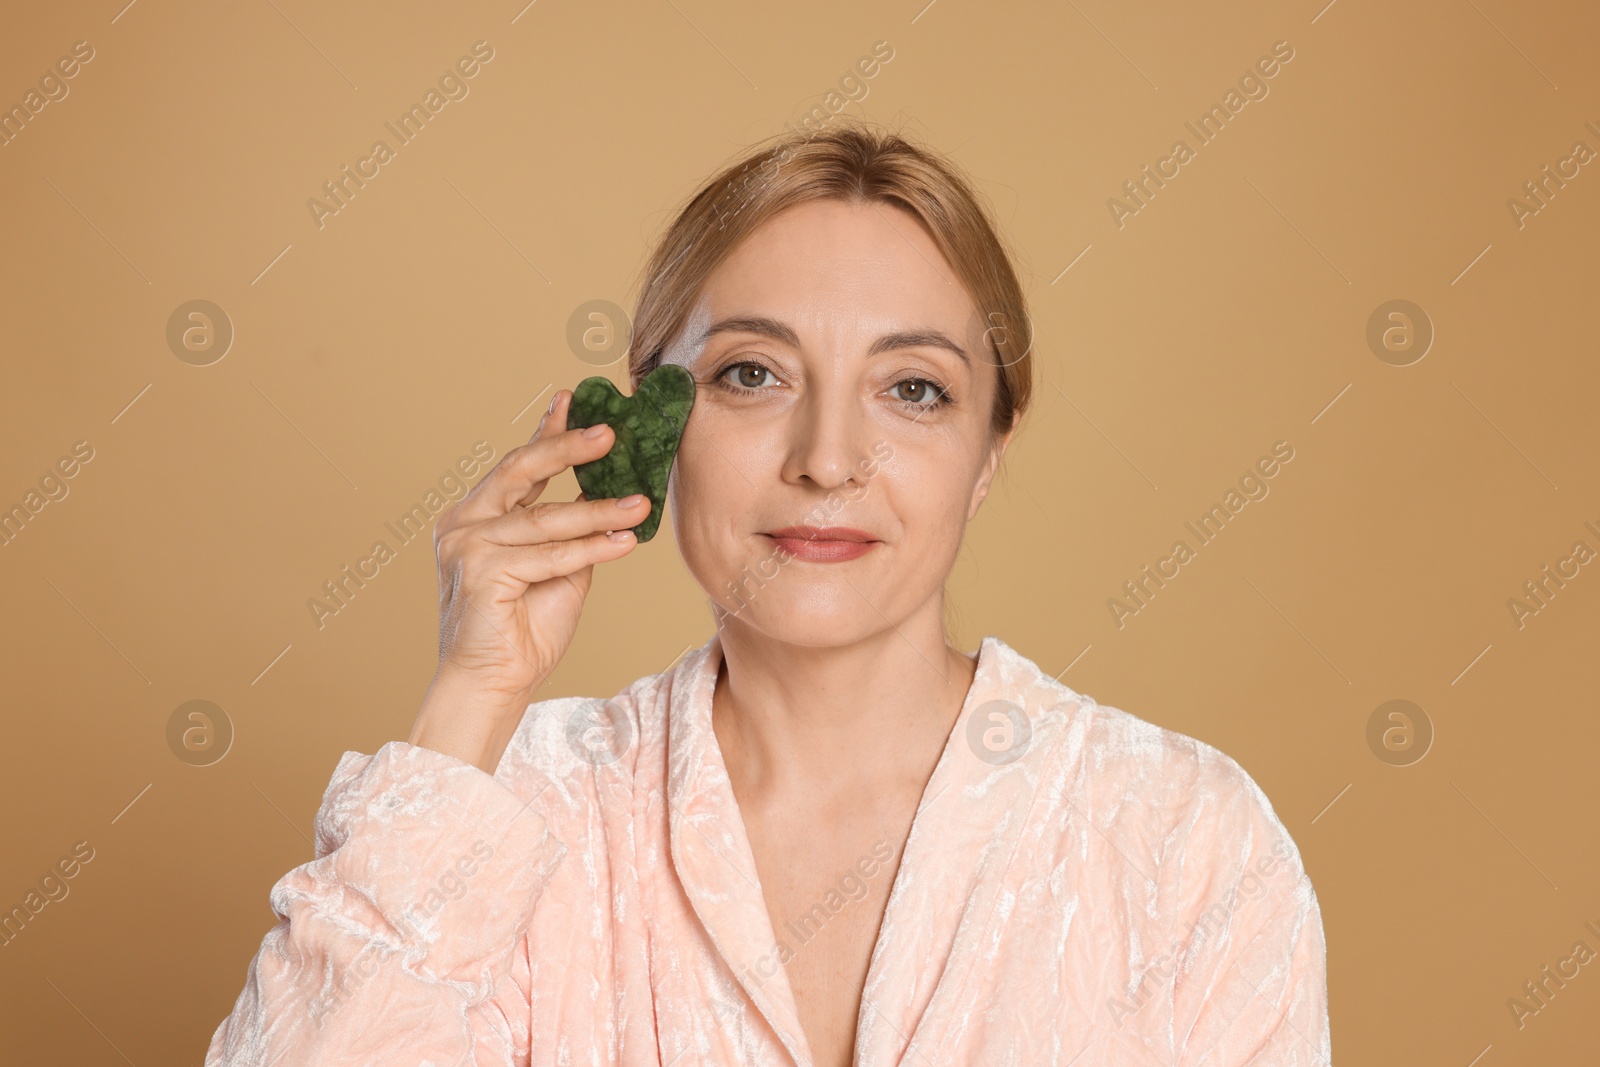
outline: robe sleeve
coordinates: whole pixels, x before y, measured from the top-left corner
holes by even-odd
[[[1330,1067],[1331,1047],[1327,1007],[1325,943],[1319,904],[1297,848],[1261,790],[1235,761],[1214,749],[1202,751],[1194,809],[1180,829],[1181,854],[1168,856],[1181,906],[1182,924],[1177,936],[1185,947],[1175,979],[1173,1025],[1179,1067]]]
[[[205,1067],[326,1067],[361,1064],[511,1065],[528,1063],[529,997],[525,936],[542,892],[566,852],[534,796],[520,797],[505,782],[451,756],[401,742],[389,742],[372,756],[347,751],[333,774],[316,818],[314,859],[286,873],[271,889],[270,904],[279,921],[265,936],[230,1015],[217,1027],[206,1054]]]

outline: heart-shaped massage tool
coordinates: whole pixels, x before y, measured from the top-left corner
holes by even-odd
[[[574,465],[575,476],[586,497],[591,500],[642,493],[652,502],[648,516],[632,529],[640,543],[651,540],[658,528],[664,508],[670,471],[695,398],[695,383],[691,374],[681,366],[665,363],[646,375],[633,396],[623,396],[609,379],[598,375],[584,379],[574,390],[567,416],[568,428],[582,428],[605,422],[617,435],[608,453],[595,461]]]

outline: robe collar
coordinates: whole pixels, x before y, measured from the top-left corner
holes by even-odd
[[[935,993],[957,997],[975,956],[958,951],[965,942],[970,951],[995,919],[998,887],[1053,744],[1044,743],[1056,723],[1040,719],[1044,711],[1076,695],[994,635],[980,643],[974,678],[918,806],[887,903],[882,927],[872,954],[857,1027],[857,1065],[900,1063],[912,1045],[931,1055],[939,1036],[920,1024]],[[760,885],[752,849],[712,725],[712,696],[723,654],[719,633],[671,668],[668,733],[667,794],[670,854],[682,888],[716,949],[799,1067],[811,1067],[812,1060]],[[1021,708],[1022,722],[996,700]]]

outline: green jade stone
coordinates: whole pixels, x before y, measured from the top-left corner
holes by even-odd
[[[645,376],[634,396],[623,396],[609,379],[598,375],[584,379],[574,390],[567,419],[569,428],[585,428],[602,422],[612,427],[616,438],[608,453],[595,461],[574,465],[576,478],[587,499],[619,498],[642,492],[652,503],[648,516],[633,528],[639,543],[652,539],[663,515],[670,471],[696,395],[693,376],[678,364],[661,365]]]

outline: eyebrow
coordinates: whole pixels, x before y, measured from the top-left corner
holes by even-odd
[[[801,347],[799,337],[791,327],[776,319],[760,316],[744,316],[723,319],[710,326],[699,339],[696,348],[702,350],[711,337],[718,334],[736,332],[752,333],[768,337],[795,348]],[[868,356],[904,348],[917,347],[934,347],[946,349],[970,364],[970,358],[966,350],[942,332],[933,328],[892,332],[878,337],[869,348]]]

